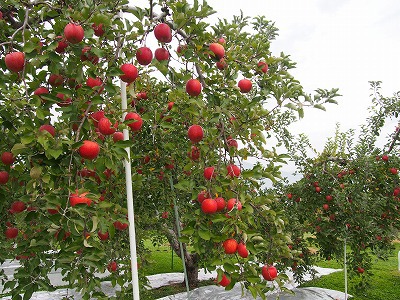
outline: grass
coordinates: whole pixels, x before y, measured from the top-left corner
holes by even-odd
[[[348,293],[352,295],[354,300],[396,300],[400,299],[400,273],[398,270],[398,263],[397,254],[400,250],[400,243],[395,244],[396,249],[387,261],[379,260],[374,263],[371,272],[373,274],[370,279],[368,288],[361,293],[357,293],[355,286],[356,281],[350,279],[348,286]],[[344,292],[344,271],[336,272],[302,284],[301,287],[317,287],[336,290]],[[341,265],[333,261],[325,262],[317,265],[322,267],[337,268],[344,268]]]
[[[355,281],[349,279],[348,293],[353,295],[353,300],[400,300],[400,273],[398,270],[398,263],[397,254],[400,249],[400,243],[395,243],[396,249],[387,261],[378,260],[374,263],[371,271],[373,275],[370,278],[370,286],[365,290],[363,294],[357,294],[354,286]],[[175,272],[183,272],[182,264],[179,257],[174,254],[174,265],[171,269],[171,248],[166,244],[154,247],[148,245],[152,251],[151,257],[154,262],[154,267],[152,266],[151,274]],[[344,271],[330,274],[302,284],[301,287],[317,287],[341,291],[344,292]],[[151,290],[144,300],[155,299],[186,291],[185,285],[181,283],[158,288]],[[330,261],[322,261],[317,264],[321,267],[340,269],[344,267],[336,261],[332,260]],[[215,284],[212,280],[201,281],[199,286],[205,286]]]

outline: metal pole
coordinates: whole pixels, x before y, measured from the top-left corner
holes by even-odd
[[[140,300],[139,291],[139,285],[138,272],[137,261],[136,242],[136,238],[134,216],[133,198],[132,183],[131,164],[130,157],[130,147],[125,148],[129,159],[124,159],[125,172],[126,180],[127,204],[128,211],[129,229],[130,252],[131,258],[132,285],[133,289],[133,300]],[[122,120],[124,120],[126,114],[127,106],[126,83],[120,80],[121,94],[121,105],[123,113]],[[124,140],[129,140],[129,133],[128,129],[123,129]]]
[[[182,242],[180,241],[179,241],[181,256],[184,272],[184,277],[187,293],[187,298],[188,300],[190,296],[190,292],[188,280],[186,268],[185,259]],[[176,226],[177,230],[178,238],[180,238],[181,237],[180,228],[179,216],[177,204],[175,194],[173,198],[174,205],[174,209]],[[170,181],[171,191],[174,192],[174,189],[172,177],[169,177]]]

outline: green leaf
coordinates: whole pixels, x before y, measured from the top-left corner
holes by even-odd
[[[27,150],[27,148],[24,144],[18,143],[16,144],[12,147],[11,152],[15,155],[17,155],[23,153],[26,148]]]
[[[206,230],[199,230],[198,233],[201,238],[205,240],[210,240],[211,236],[210,231]]]

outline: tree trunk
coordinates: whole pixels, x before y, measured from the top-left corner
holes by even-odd
[[[187,250],[186,244],[182,243],[184,256],[187,275],[188,281],[190,287],[198,287],[198,262],[199,256],[195,253],[189,253]],[[164,229],[168,240],[173,250],[177,256],[181,258],[181,252],[180,245],[176,231],[165,226],[164,225]]]

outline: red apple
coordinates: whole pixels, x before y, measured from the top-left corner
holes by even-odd
[[[14,160],[15,160],[13,154],[10,152],[3,152],[1,156],[1,160],[3,164],[8,165],[9,165],[13,164]]]
[[[5,63],[7,68],[11,71],[17,73],[23,70],[25,65],[25,54],[22,52],[11,52],[5,55]]]
[[[191,125],[188,130],[188,136],[190,140],[194,143],[200,142],[203,138],[204,134],[202,127],[199,125]]]
[[[12,227],[8,227],[5,231],[5,235],[7,239],[13,239],[17,237],[18,235],[18,228]]]
[[[110,135],[114,134],[116,130],[116,126],[115,125],[113,126],[111,122],[108,118],[105,117],[101,119],[100,120],[98,123],[98,128],[101,134],[106,135]]]
[[[168,109],[169,111],[172,110],[173,106],[174,106],[174,102],[169,102],[168,105]]]
[[[224,48],[221,44],[217,43],[211,43],[209,46],[210,51],[212,51],[213,52],[215,56],[218,60],[223,58],[225,54],[225,52]]]
[[[262,267],[262,276],[263,276],[265,280],[272,281],[277,277],[277,270],[274,266],[266,265]]]
[[[68,47],[68,43],[62,36],[58,36],[57,38],[59,41],[57,43],[57,47],[55,49],[56,52],[59,53],[64,53],[66,48]]]
[[[59,86],[63,84],[64,80],[63,76],[59,74],[51,74],[49,77],[48,82],[51,86],[55,87]]]
[[[206,199],[201,203],[201,209],[204,213],[208,214],[212,214],[216,212],[218,207],[217,203],[214,199],[210,198]]]
[[[98,234],[98,236],[100,240],[108,240],[109,238],[109,234],[106,230],[106,232],[101,232],[99,229]]]
[[[65,107],[71,105],[72,101],[72,98],[68,98],[62,93],[57,93],[56,97],[60,99],[60,101],[56,104],[61,107]]]
[[[221,58],[220,60],[216,62],[216,65],[219,70],[224,70],[228,66],[225,60],[223,59],[225,58]]]
[[[220,37],[218,40],[218,43],[223,44],[227,43],[226,42],[225,38],[224,37]]]
[[[397,175],[398,173],[398,169],[397,169],[393,167],[388,170],[394,175]]]
[[[124,137],[123,132],[117,131],[113,134],[113,141],[115,142],[124,140]]]
[[[200,95],[202,88],[201,82],[196,79],[190,79],[186,84],[186,92],[191,96],[196,96]]]
[[[138,49],[137,50],[136,55],[137,61],[138,61],[140,65],[146,65],[150,64],[153,58],[153,54],[150,48],[146,47],[142,47]]]
[[[328,204],[324,204],[323,207],[324,210],[329,210],[329,205]]]
[[[319,193],[321,192],[321,188],[318,186],[316,186],[315,189],[316,192]]]
[[[82,147],[81,145],[78,151],[81,156],[82,157],[91,160],[95,159],[98,155],[100,151],[100,147],[98,143],[89,140],[85,140],[84,139]]]
[[[142,126],[143,122],[143,121],[139,114],[132,112],[128,112],[125,117],[125,121],[129,120],[133,120],[130,122],[125,123],[130,127],[132,131],[136,132],[140,130]]]
[[[234,239],[228,239],[223,242],[224,253],[225,252],[227,254],[232,254],[236,253],[238,246],[238,244],[236,240]]]
[[[332,201],[333,197],[330,195],[328,195],[325,197],[328,202]]]
[[[6,184],[8,182],[9,178],[9,173],[6,171],[0,171],[0,184]]]
[[[93,64],[97,64],[99,61],[99,57],[91,52],[91,46],[84,46],[82,50],[80,58],[81,58],[81,61],[89,61],[93,63]]]
[[[360,267],[357,268],[358,273],[362,274],[362,272],[363,274],[365,270],[363,269],[365,268]]]
[[[72,44],[76,44],[82,41],[84,37],[84,31],[81,25],[77,25],[72,23],[70,23],[66,25],[64,29],[64,35],[67,41],[71,43]]]
[[[88,77],[88,79],[86,81],[86,85],[91,88],[94,89],[92,88],[100,87],[104,84],[103,83],[101,79],[102,78],[97,77],[97,78]],[[102,92],[100,91],[104,88],[102,88],[98,89],[99,92]]]
[[[212,167],[206,167],[204,170],[204,174],[203,172],[204,177],[206,180],[210,180],[214,177],[216,176],[215,171],[214,173],[215,168],[211,166]]]
[[[198,202],[201,203],[206,199],[211,197],[209,193],[206,191],[204,190],[200,192],[197,197]]]
[[[52,125],[46,124],[45,125],[41,125],[39,128],[39,131],[46,131],[51,135],[54,137],[55,135],[55,129]]]
[[[120,79],[125,82],[128,83],[130,83],[134,81],[138,78],[138,71],[136,67],[132,64],[127,63],[120,66],[121,71],[125,74],[121,75],[120,74]]]
[[[164,48],[159,48],[155,50],[155,58],[159,61],[168,61],[170,56],[168,50]]]
[[[162,23],[161,23],[157,25],[154,30],[154,34],[156,38],[159,42],[165,43],[169,43],[172,39],[172,35],[171,30],[168,24]]]
[[[119,221],[115,221],[113,224],[115,228],[121,231],[127,229],[129,225],[129,223],[123,223]]]
[[[85,192],[81,194],[75,193],[70,195],[69,200],[71,206],[74,206],[78,204],[85,204],[88,206],[90,206],[92,201],[91,199],[86,197],[86,196],[88,193],[89,192]]]
[[[93,31],[94,29],[94,34],[98,37],[99,37],[103,36],[105,32],[103,28],[103,24],[102,23],[98,24],[93,23],[92,25]]]
[[[193,161],[198,161],[200,157],[200,149],[197,147],[192,145],[191,150],[188,154],[189,158]]]
[[[240,92],[243,93],[247,93],[251,90],[252,86],[252,82],[250,80],[246,79],[241,79],[238,83],[238,87],[240,88]]]
[[[215,198],[215,200],[217,203],[217,212],[224,210],[226,206],[226,202],[225,202],[224,198],[220,197],[216,197],[218,198]]]
[[[258,72],[267,73],[268,69],[268,64],[262,61],[261,61],[257,64],[257,68]]]
[[[238,209],[236,210],[240,210],[242,209],[242,205],[240,201],[235,198],[232,198],[228,200],[227,205],[227,210],[230,211],[235,207]]]
[[[237,149],[238,147],[238,142],[234,139],[231,138],[227,140],[227,143],[229,147],[233,147]]]
[[[383,161],[387,162],[389,159],[388,155],[383,155],[382,158]]]
[[[118,268],[118,266],[116,262],[115,261],[111,261],[108,265],[107,268],[109,272],[115,272]]]
[[[241,243],[239,243],[238,246],[237,251],[240,257],[241,256],[243,258],[247,258],[249,254],[248,250],[247,249],[245,244]]]
[[[91,112],[90,117],[93,121],[95,127],[99,126],[98,125],[98,123],[104,116],[105,118],[105,115],[104,111],[97,111],[92,113]]]
[[[40,97],[43,100],[40,96],[41,95],[45,94],[49,94],[49,90],[45,87],[40,87],[38,88],[34,91],[34,95],[36,95]]]
[[[26,208],[26,206],[24,202],[20,201],[14,201],[11,205],[11,211],[14,213],[19,213],[25,210]]]
[[[288,199],[292,199],[293,195],[294,194],[288,193],[287,196]]]
[[[231,282],[225,274],[224,273],[221,279],[218,283],[220,285],[224,287],[228,286],[230,283]]]
[[[228,175],[230,177],[239,177],[241,172],[239,167],[233,164],[230,164],[226,167]]]

